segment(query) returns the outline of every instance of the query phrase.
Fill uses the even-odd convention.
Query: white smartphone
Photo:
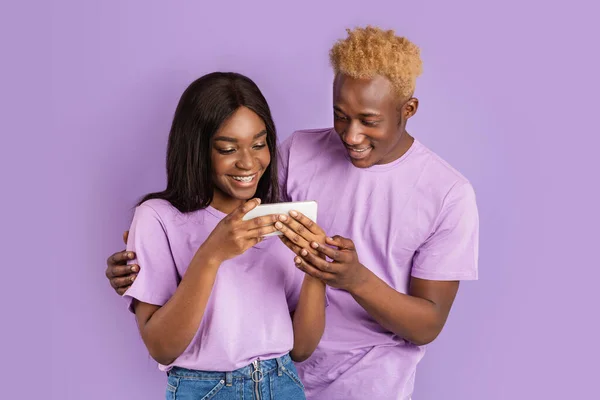
[[[274,214],[280,214],[289,215],[289,211],[294,210],[304,215],[316,223],[317,221],[317,201],[300,201],[298,202],[290,202],[267,204],[262,204],[256,207],[243,216],[242,220],[247,220],[262,216]],[[277,231],[264,236],[266,237],[278,235],[282,235],[282,232]]]

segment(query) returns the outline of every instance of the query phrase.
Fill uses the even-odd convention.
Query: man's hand
[[[351,292],[354,288],[358,287],[366,281],[370,272],[365,266],[360,263],[354,244],[351,240],[337,235],[332,238],[326,238],[326,246],[313,241],[309,245],[320,254],[316,255],[303,249],[300,252],[300,256],[295,258],[295,262],[298,267],[306,273],[321,280],[330,286]]]
[[[296,254],[300,256],[302,249],[309,250],[316,255],[320,255],[317,251],[310,247],[310,243],[313,242],[324,244],[326,235],[323,229],[313,221],[297,211],[290,211],[290,217],[283,215],[279,215],[279,221],[275,223],[275,228],[284,234],[280,238],[285,245],[292,250]]]
[[[442,330],[448,316],[459,286],[459,281],[432,281],[412,278],[408,295],[400,293],[389,285],[360,263],[354,244],[350,239],[337,236],[325,242],[334,248],[313,242],[311,246],[324,256],[332,261],[328,261],[302,250],[301,257],[296,257],[296,263],[304,272],[321,280],[330,286],[345,290],[383,327],[403,338],[417,345],[425,345],[434,340]]]
[[[105,272],[106,276],[109,280],[111,285],[119,295],[123,295],[135,279],[140,269],[138,265],[126,265],[129,260],[135,259],[135,253],[124,251],[123,251],[112,254],[107,260],[107,267]],[[122,237],[125,243],[127,242],[128,234],[127,230]]]

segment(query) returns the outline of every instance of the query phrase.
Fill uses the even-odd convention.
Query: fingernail
[[[138,267],[137,265],[133,265],[131,268],[131,271],[136,272],[138,271]]]
[[[328,240],[332,241],[333,239],[331,237],[327,237],[327,241]]]
[[[291,212],[290,210],[290,215],[293,217],[297,217],[298,215],[298,213],[296,211],[292,210]]]
[[[259,198],[256,199],[258,204],[259,206],[261,203],[261,199]]]
[[[301,264],[301,259],[298,257],[297,256],[294,260],[296,264]]]
[[[319,247],[318,243],[314,242],[312,242],[311,245],[314,249],[317,249]]]
[[[128,259],[129,258],[133,258],[133,254],[130,252],[128,253],[127,254]]]
[[[130,279],[132,283],[135,279],[135,276],[133,276],[130,278]]]
[[[281,221],[287,221],[287,216],[283,215],[280,215],[279,218]]]
[[[303,256],[307,256],[308,254],[308,253],[304,248],[301,252],[302,257]]]
[[[280,222],[276,222],[275,225],[275,226],[277,229],[281,229],[283,226],[284,225]]]

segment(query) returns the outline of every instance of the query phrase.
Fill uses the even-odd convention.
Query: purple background
[[[418,371],[415,400],[452,399],[599,399],[600,326],[597,291],[600,274],[597,247],[599,216],[598,110],[598,31],[591,3],[539,1],[311,1],[173,1],[71,1],[3,2],[0,6],[2,115],[0,156],[3,190],[5,268],[3,364],[7,368],[1,398],[82,399],[164,399],[164,375],[158,372],[140,340],[133,319],[104,277],[105,258],[122,247],[121,234],[128,226],[134,201],[143,193],[163,188],[165,144],[173,112],[182,90],[196,77],[214,70],[235,70],[249,75],[260,85],[271,105],[282,139],[295,129],[331,126],[331,75],[326,54],[335,40],[345,35],[344,28],[370,23],[395,29],[421,46],[425,72],[418,82],[419,112],[411,121],[408,130],[465,174],[475,184],[481,215],[480,281],[463,284],[445,330],[430,348]]]

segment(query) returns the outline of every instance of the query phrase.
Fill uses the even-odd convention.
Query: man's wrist
[[[357,278],[355,283],[345,289],[354,297],[363,298],[365,294],[370,293],[373,289],[373,284],[377,281],[374,279],[376,275],[366,267],[360,263],[360,271]]]

